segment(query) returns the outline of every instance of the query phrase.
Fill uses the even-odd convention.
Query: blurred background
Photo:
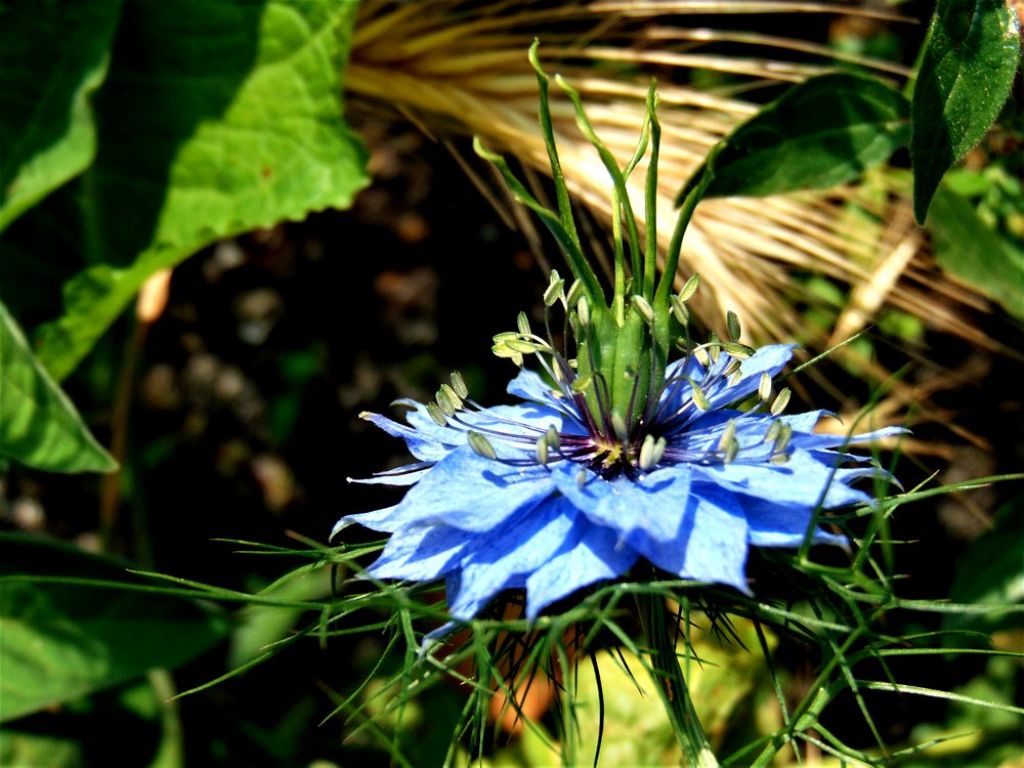
[[[478,127],[374,88],[373,67],[415,73],[414,58],[385,61],[369,40],[359,47],[359,26],[401,11],[402,4],[367,3],[357,24],[346,118],[366,144],[371,183],[346,211],[329,211],[217,242],[177,266],[166,283],[155,282],[156,310],[123,315],[63,385],[105,446],[114,445],[123,469],[115,476],[60,476],[10,465],[0,479],[0,525],[6,531],[54,537],[84,550],[118,556],[138,568],[247,592],[263,589],[303,562],[301,558],[244,553],[228,538],[303,550],[307,541],[322,542],[340,515],[393,504],[392,490],[346,483],[402,461],[404,447],[358,418],[364,409],[386,414],[396,398],[428,399],[452,369],[462,371],[475,400],[500,403],[514,366],[489,354],[492,334],[513,328],[520,309],[539,317],[546,263],[562,266],[547,236],[518,225],[513,206],[471,150],[465,134]],[[420,766],[442,763],[465,696],[455,684],[434,689],[398,725],[385,721],[350,738],[361,717],[326,716],[370,674],[385,648],[384,634],[302,640],[237,677],[166,705],[168,694],[201,685],[259,656],[267,644],[316,619],[289,608],[217,607],[223,630],[207,649],[172,674],[157,672],[36,712],[4,726],[0,762],[6,765],[386,765],[392,761],[385,740],[396,737]],[[907,158],[899,155],[856,189],[816,197],[815,205],[851,231],[915,239],[906,302],[883,300],[851,332],[866,330],[853,355],[824,361],[798,394],[816,405],[854,415],[894,370],[902,388],[890,389],[879,418],[913,423],[914,437],[897,466],[904,487],[1016,472],[1024,465],[1024,390],[1021,383],[1021,327],[1005,310],[933,263],[931,238],[902,216]],[[656,74],[662,83],[762,103],[777,95],[781,82],[639,56],[657,50],[750,60],[747,34],[805,40],[815,50],[758,49],[792,68],[820,65],[823,51],[881,59],[893,78],[914,65],[930,4],[850,4],[871,14],[718,15],[585,21],[571,14],[550,28],[557,45],[585,42],[635,50],[635,59],[584,62],[582,55],[565,56],[564,66],[631,83]],[[903,597],[991,603],[1021,600],[1024,495],[1017,484],[1002,484],[903,507],[892,521],[894,564]],[[901,762],[924,765],[1023,765],[1020,718],[952,701],[877,694],[866,698],[887,743],[901,745],[972,730],[976,733]],[[781,258],[785,273],[744,267],[729,286],[732,253],[721,251],[701,322],[713,327],[733,292],[770,293],[788,308],[782,328],[813,350],[826,344],[860,284],[838,273]],[[995,129],[953,174],[948,188],[990,231],[1017,250],[1024,244],[1020,78]],[[775,727],[774,699],[761,655],[702,639],[709,654],[722,654],[722,665],[701,671],[695,698],[718,745],[738,744]],[[1019,660],[932,656],[893,665],[900,681],[957,691],[976,698],[1023,705]],[[623,766],[656,753],[673,762],[671,732],[610,668],[604,684],[608,707],[603,763]],[[1024,627],[1012,617],[963,618],[924,613],[892,615],[884,630],[896,636],[963,624],[1006,650],[1024,651]],[[536,765],[551,757],[533,734],[497,727],[495,765]],[[838,698],[823,721],[855,746],[870,749],[873,742],[852,698]],[[777,640],[776,662],[793,698],[813,675],[813,660],[793,641]],[[329,568],[279,583],[274,592],[299,600],[324,600],[332,593]],[[659,41],[636,32],[646,28],[705,29],[729,31],[720,40]],[[857,245],[837,224],[820,246],[853,260]],[[595,249],[608,245],[600,205],[583,206]],[[730,226],[757,232],[757,200],[750,209],[726,211]],[[521,18],[507,46],[522,53],[537,28]],[[460,4],[460,12],[494,18],[510,12],[484,2]],[[22,308],[23,326],[45,318],[48,306]],[[757,341],[771,339],[773,323],[753,320]],[[507,151],[516,138],[494,130],[493,143]],[[514,86],[529,95],[534,87],[522,70]],[[629,137],[639,131],[639,119],[620,128]],[[381,41],[411,39],[392,29]],[[451,62],[459,40],[444,42]],[[378,675],[398,666],[386,658]]]

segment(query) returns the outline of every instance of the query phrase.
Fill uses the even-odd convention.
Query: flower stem
[[[646,594],[639,597],[653,676],[684,756],[684,765],[694,768],[713,768],[719,765],[701,725],[681,670],[676,650],[677,630],[666,622],[666,609],[663,599],[657,595]]]

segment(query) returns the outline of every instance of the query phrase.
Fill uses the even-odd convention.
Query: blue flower
[[[669,366],[641,418],[629,428],[601,423],[567,377],[554,389],[537,374],[523,368],[507,389],[523,403],[484,408],[466,399],[463,387],[445,387],[431,406],[410,402],[405,425],[374,413],[363,416],[389,434],[404,439],[417,462],[362,481],[411,487],[398,505],[340,519],[333,533],[355,523],[391,535],[382,553],[366,572],[372,578],[424,582],[445,579],[450,615],[463,621],[474,617],[503,589],[526,589],[526,617],[533,618],[551,604],[593,584],[623,576],[641,559],[678,578],[727,585],[749,593],[744,571],[750,547],[798,547],[805,539],[815,510],[870,503],[872,496],[850,484],[863,477],[892,477],[866,459],[845,452],[845,445],[902,433],[893,427],[851,437],[813,432],[824,410],[781,416],[788,390],[767,409],[771,382],[792,356],[790,345],[765,346],[743,360],[719,348],[713,355],[692,353]],[[845,545],[846,538],[816,527],[812,542]],[[734,406],[760,392],[756,407],[741,411]]]

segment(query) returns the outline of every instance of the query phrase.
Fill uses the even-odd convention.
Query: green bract
[[[549,79],[539,64],[536,40],[529,53],[540,88],[540,122],[551,164],[558,204],[557,213],[542,206],[515,176],[503,158],[474,142],[477,153],[495,164],[507,182],[515,198],[537,214],[557,241],[577,282],[565,294],[561,281],[556,272],[544,299],[560,300],[568,314],[568,322],[576,345],[578,372],[576,381],[597,423],[620,424],[632,432],[663,381],[671,350],[676,342],[689,346],[685,323],[685,302],[697,285],[689,282],[678,296],[672,293],[684,233],[695,208],[711,178],[708,174],[696,183],[684,199],[661,274],[657,277],[657,219],[655,207],[660,129],[656,113],[657,100],[653,83],[649,90],[643,127],[634,155],[623,169],[593,130],[577,91],[558,75],[554,82],[567,93],[574,106],[577,125],[594,146],[612,181],[614,278],[610,297],[582,251],[555,142],[548,100]],[[645,188],[644,235],[642,239],[625,184],[645,155],[648,159]],[[521,355],[542,350],[524,345],[522,339],[496,339],[495,353],[521,363]]]

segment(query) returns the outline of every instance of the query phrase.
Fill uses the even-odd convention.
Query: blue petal
[[[640,550],[645,557],[659,567],[682,578],[729,585],[749,594],[744,572],[747,555],[748,530],[739,499],[722,488],[694,485],[686,502],[684,520],[678,536],[673,542],[646,546]]]
[[[552,407],[531,403],[520,405],[501,405],[479,410],[463,409],[457,415],[462,427],[437,425],[424,406],[411,400],[400,400],[399,404],[415,406],[404,416],[421,440],[430,441],[445,448],[444,456],[453,449],[467,444],[466,428],[473,428],[486,434],[488,430],[495,430],[507,435],[524,436],[535,439],[553,426],[560,430],[564,415]],[[499,455],[517,453],[518,449],[502,443],[498,437],[492,442]],[[526,452],[532,455],[533,449],[532,444]]]
[[[719,408],[739,401],[757,391],[762,373],[766,372],[773,377],[783,369],[791,358],[796,345],[784,344],[762,346],[749,358],[742,361],[734,385],[722,380],[718,386],[714,386],[707,396],[712,409]]]
[[[533,371],[523,368],[507,386],[508,393],[525,400],[540,404],[555,410],[568,420],[562,426],[560,430],[578,434],[586,434],[583,421],[577,412],[576,403],[562,396],[561,392],[552,389],[542,377]]]
[[[404,416],[405,420],[425,439],[429,439],[447,447],[452,448],[465,444],[465,432],[448,426],[439,426],[430,415],[425,405],[410,399],[401,399],[396,404],[412,407]]]
[[[728,353],[720,353],[717,360],[713,362],[705,369],[694,354],[668,365],[666,372],[667,386],[661,396],[656,421],[675,420],[673,431],[677,432],[680,426],[691,420],[706,418],[692,403],[692,388],[689,379],[701,385],[709,405],[708,411],[712,412],[742,400],[758,389],[761,374],[766,372],[774,377],[788,362],[796,345],[779,344],[762,347],[747,359],[741,362],[739,370],[728,378],[721,376],[733,359]]]
[[[525,368],[521,368],[516,376],[507,384],[506,392],[522,399],[547,404],[553,396],[553,390],[539,374]]]
[[[688,355],[670,363],[666,366],[665,377],[666,381],[694,379],[698,381],[702,380],[705,374],[705,370],[694,355]]]
[[[743,494],[761,498],[780,504],[798,505],[813,508],[820,504],[825,508],[870,502],[870,497],[862,491],[847,487],[843,482],[845,470],[835,470],[830,464],[821,462],[806,451],[795,451],[785,464],[733,462],[729,464],[693,465],[694,471],[706,482]]]
[[[616,546],[626,546],[636,551],[660,568],[681,577],[731,585],[743,590],[747,588],[743,572],[747,551],[747,529],[740,502],[736,497],[724,490],[705,486],[702,493],[697,494],[691,484],[692,465],[682,464],[654,472],[635,483],[625,479],[609,482],[584,469],[585,482],[581,485],[576,481],[581,469],[576,465],[557,465],[552,471],[552,477],[562,493],[594,523],[616,531],[619,537]]]
[[[454,599],[449,593],[449,611],[454,618],[471,619],[498,593],[507,588],[524,586],[529,575],[560,553],[574,546],[583,535],[585,521],[577,519],[577,512],[567,500],[555,496],[525,516],[515,525],[505,526],[484,537],[479,537],[475,540],[479,547],[467,552],[462,561],[459,575],[460,585]]]
[[[412,485],[419,481],[433,466],[433,462],[418,462],[390,470],[374,473],[370,478],[347,478],[348,482],[362,484],[379,484],[402,487]]]
[[[516,467],[480,457],[468,445],[455,450],[432,468],[395,508],[394,518],[406,526],[438,524],[475,532],[489,531],[513,515],[530,508],[555,491],[547,470],[539,466]]]
[[[750,543],[757,546],[772,547],[798,547],[802,545],[812,518],[812,511],[806,507],[776,504],[763,499],[750,498],[742,500],[749,529]],[[829,533],[817,527],[811,540],[815,544],[830,544],[847,548],[849,542],[845,536]]]
[[[543,404],[531,402],[517,405],[503,405],[495,406],[479,411],[463,411],[458,414],[460,420],[474,427],[498,429],[503,432],[515,435],[533,436],[541,434],[551,427],[560,428],[564,416],[553,408]]]
[[[367,570],[367,575],[377,579],[400,579],[416,581],[430,581],[441,577],[459,564],[459,559],[471,545],[476,535],[441,526],[397,531],[392,535],[380,556]]]
[[[390,435],[404,439],[411,453],[419,460],[434,462],[438,461],[450,452],[451,448],[439,439],[446,433],[439,433],[437,426],[431,419],[430,423],[436,430],[427,431],[421,428],[405,426],[381,415],[369,412],[365,412],[360,416],[373,424]]]
[[[343,517],[335,524],[330,535],[331,540],[343,530],[354,524],[358,524],[379,532],[391,532],[399,529],[402,524],[400,517],[396,514],[398,509],[397,505],[369,512],[350,515]]]
[[[526,616],[532,620],[547,606],[579,590],[596,582],[615,578],[626,573],[638,558],[638,553],[630,547],[620,544],[618,532],[611,529],[587,524],[583,535],[575,544],[561,552],[533,572],[526,580],[527,598]]]
[[[881,439],[909,434],[910,430],[899,426],[891,426],[864,433],[854,434],[820,433],[800,435],[794,434],[794,438],[791,442],[794,447],[809,449],[824,449],[840,447],[879,440]]]
[[[785,424],[786,424],[792,429],[794,437],[798,436],[805,433],[813,433],[816,426],[822,418],[835,416],[835,412],[824,409],[818,409],[813,411],[784,415],[777,418]]]
[[[682,464],[667,469],[655,471],[635,482],[624,477],[613,481],[607,481],[589,470],[583,470],[586,480],[582,485],[577,481],[582,468],[568,462],[563,462],[552,468],[552,479],[562,494],[573,502],[594,524],[618,530],[620,540],[638,547],[643,541],[668,542],[678,537],[690,488],[690,465]]]

